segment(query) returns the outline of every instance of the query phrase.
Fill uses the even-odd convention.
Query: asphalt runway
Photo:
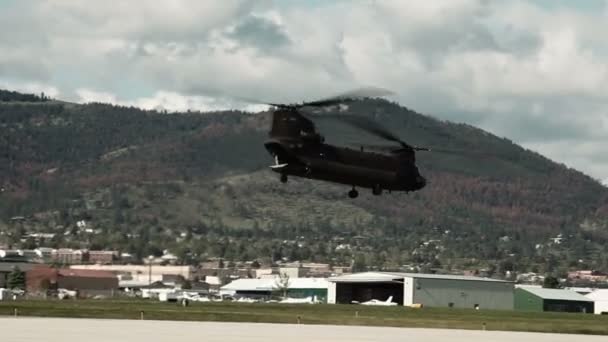
[[[257,342],[280,341],[296,342],[305,341],[414,341],[433,342],[437,341],[466,342],[476,341],[493,342],[531,341],[546,342],[576,341],[580,339],[587,341],[608,341],[606,336],[567,335],[512,332],[480,331],[459,330],[346,326],[242,323],[196,322],[118,320],[80,319],[7,317],[0,319],[0,341],[13,342],[56,342],[75,341],[98,342],[150,342],[253,341]]]

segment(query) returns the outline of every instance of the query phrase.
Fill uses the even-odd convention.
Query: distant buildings
[[[574,271],[568,272],[568,279],[572,281],[579,281],[600,282],[604,282],[608,281],[608,274],[601,272],[593,270],[578,270]]]
[[[68,264],[96,263],[99,264],[110,264],[120,260],[120,254],[116,251],[101,251],[81,249],[61,248],[57,249],[41,247],[33,250],[21,249],[17,250],[9,249],[0,249],[0,259],[13,259],[18,258],[22,261],[45,263]]]
[[[79,270],[63,268],[58,269],[45,266],[39,266],[31,269],[26,272],[26,287],[28,295],[45,295],[50,291],[62,289],[75,291],[78,298],[86,298],[98,296],[110,297],[114,295],[118,289],[118,279],[116,275],[111,272],[90,270]]]
[[[82,270],[109,271],[119,277],[121,287],[140,286],[150,284],[158,281],[162,282],[163,278],[168,279],[172,276],[180,276],[184,279],[190,280],[193,279],[194,270],[192,266],[151,265],[110,265],[88,264],[83,264],[79,265],[71,265],[69,269]]]

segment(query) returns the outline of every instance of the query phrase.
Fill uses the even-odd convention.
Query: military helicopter
[[[289,176],[293,176],[332,182],[351,186],[348,197],[357,198],[359,194],[356,188],[370,188],[373,195],[381,195],[383,191],[402,191],[409,192],[419,190],[426,186],[426,180],[420,173],[416,165],[416,151],[431,151],[427,148],[411,146],[374,121],[360,116],[338,115],[344,122],[378,137],[399,144],[388,149],[388,153],[366,151],[364,146],[354,149],[326,144],[324,138],[317,130],[309,114],[304,112],[304,108],[321,108],[332,107],[367,98],[389,95],[393,92],[377,88],[364,88],[321,100],[296,104],[288,104],[266,103],[272,107],[272,122],[268,140],[263,144],[274,159],[274,164],[270,166],[273,171],[279,173],[281,182],[287,182]]]

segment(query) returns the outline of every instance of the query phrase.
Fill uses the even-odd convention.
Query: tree
[[[543,288],[559,288],[559,280],[556,278],[552,276],[546,276],[543,283]]]
[[[352,271],[355,272],[362,272],[367,270],[367,266],[365,260],[365,258],[363,254],[357,254],[354,259],[352,267]]]
[[[290,282],[290,276],[285,273],[281,273],[283,274],[279,274],[279,276],[275,281],[275,285],[276,289],[282,293],[282,297],[285,298],[287,297],[287,292],[289,288]]]
[[[20,267],[15,267],[12,271],[10,274],[9,272],[7,284],[9,289],[19,289],[24,290],[25,288],[25,272],[23,272],[18,268]]]

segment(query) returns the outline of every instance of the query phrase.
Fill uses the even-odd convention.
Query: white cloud
[[[114,94],[82,88],[75,91],[79,97],[77,102],[85,103],[95,102],[116,104],[126,106],[132,106],[148,110],[166,110],[170,112],[203,111],[216,111],[230,109],[234,109],[252,112],[260,112],[268,109],[267,105],[252,104],[248,103],[236,102],[230,99],[224,99],[216,97],[198,96],[186,96],[175,92],[167,91],[158,91],[152,96],[133,99],[122,99]]]
[[[117,97],[113,94],[106,92],[100,92],[86,88],[76,89],[76,93],[79,98],[79,102],[84,103],[90,103],[94,102],[105,103],[117,103]]]
[[[4,80],[0,78],[0,89],[5,89],[22,92],[24,93],[40,95],[42,92],[46,96],[57,99],[61,94],[58,88],[54,86],[40,82],[26,82],[12,81]]]
[[[575,6],[541,7],[525,0],[503,1],[466,0],[325,2],[315,5],[306,2],[286,4],[245,0],[215,1],[179,0],[161,3],[123,0],[106,2],[44,0],[39,2],[16,2],[4,12],[0,7],[0,75],[26,83],[53,84],[61,94],[76,94],[80,101],[106,101],[152,108],[211,110],[234,105],[226,96],[234,95],[279,102],[300,101],[325,96],[360,85],[374,85],[392,89],[398,93],[397,100],[410,108],[446,119],[474,124],[538,150],[552,158],[582,170],[599,179],[608,177],[608,164],[603,151],[608,133],[608,51],[603,34],[608,11],[578,11]]]

